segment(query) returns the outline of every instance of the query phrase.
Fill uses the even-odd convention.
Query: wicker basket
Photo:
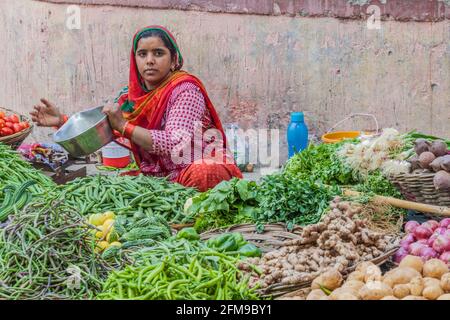
[[[27,121],[30,125],[29,127],[19,132],[9,136],[4,137],[0,137],[0,143],[2,143],[11,146],[12,149],[17,149],[29,135],[32,131],[33,129],[33,125],[31,120],[27,117],[23,115],[19,115],[20,119],[20,121]],[[8,116],[12,114],[17,114],[17,113],[11,110],[3,108],[0,107],[0,111],[3,111]]]
[[[242,234],[245,240],[254,244],[260,248],[264,252],[268,252],[281,247],[283,243],[283,241],[301,239],[300,237],[302,228],[296,225],[292,231],[288,231],[285,224],[281,223],[274,224],[266,224],[262,233],[257,233],[255,224],[245,224],[235,225],[225,229],[215,229],[201,234],[200,237],[203,241],[223,233],[230,232],[238,232]]]
[[[434,186],[433,179],[436,173],[426,170],[420,170],[412,173],[395,175],[388,178],[392,183],[402,194],[407,200],[422,203],[446,207],[450,207],[450,191],[438,191]]]

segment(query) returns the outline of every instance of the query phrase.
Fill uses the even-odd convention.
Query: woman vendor
[[[162,26],[149,26],[137,32],[133,39],[130,60],[129,84],[120,93],[114,104],[107,104],[103,110],[116,134],[130,140],[130,147],[139,166],[138,173],[160,177],[167,177],[172,181],[204,191],[223,181],[236,177],[242,178],[242,174],[226,152],[224,131],[220,120],[212,104],[202,83],[194,76],[182,70],[183,59],[177,44],[172,34]],[[41,99],[41,103],[35,106],[31,114],[33,120],[39,126],[61,126],[67,119],[54,104],[45,99]],[[212,149],[207,142],[219,143],[220,148],[215,148],[209,157],[205,156],[205,151]],[[212,130],[220,133],[220,137],[206,134]],[[198,140],[197,133],[202,134]]]

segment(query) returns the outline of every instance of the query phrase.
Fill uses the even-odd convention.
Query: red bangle
[[[123,129],[122,136],[130,140],[131,140],[132,136],[133,133],[136,127],[136,126],[128,122],[127,121]]]
[[[62,115],[61,117],[60,115],[60,125],[53,128],[57,129],[61,128],[68,120],[70,118],[66,115]]]

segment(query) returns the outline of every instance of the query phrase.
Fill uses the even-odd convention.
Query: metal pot
[[[88,155],[98,150],[105,145],[113,141],[113,133],[107,117],[104,113],[102,113],[103,106],[99,106],[91,109],[74,114],[53,136],[54,141],[60,145],[72,155],[76,157]]]

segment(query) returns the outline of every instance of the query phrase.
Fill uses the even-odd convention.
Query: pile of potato
[[[342,273],[348,268],[354,266],[362,261],[368,261],[383,255],[389,248],[392,238],[387,235],[370,230],[366,225],[366,221],[357,217],[361,210],[361,206],[353,206],[350,202],[342,201],[338,196],[331,204],[331,210],[318,224],[306,226],[302,231],[301,239],[289,241],[285,241],[281,248],[267,253],[261,258],[248,259],[245,263],[240,263],[240,269],[252,272],[250,265],[255,265],[262,271],[261,275],[252,279],[252,284],[258,284],[263,288],[276,284],[290,285],[312,280],[325,271],[335,269]]]
[[[383,275],[379,267],[370,262],[365,262],[358,265],[354,272],[350,273],[345,281],[340,273],[336,270],[331,270],[322,274],[314,280],[311,287],[312,291],[307,295],[306,300],[450,300],[450,274],[448,266],[442,261],[438,259],[432,259],[424,262],[421,258],[409,255],[404,258],[398,267],[388,272]],[[295,299],[295,297],[290,297],[290,299]]]

